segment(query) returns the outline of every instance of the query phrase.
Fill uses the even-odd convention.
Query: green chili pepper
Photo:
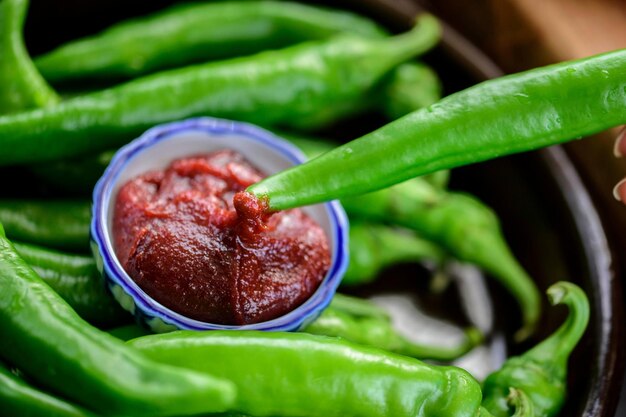
[[[367,95],[358,100],[349,97],[329,103],[324,109],[308,116],[305,125],[299,127],[306,129],[310,127],[318,128],[325,128],[342,119],[369,112],[380,112],[392,120],[396,119],[433,103],[440,99],[440,89],[438,79],[434,72],[421,63],[409,62],[398,66],[371,88]]]
[[[358,285],[373,281],[383,269],[397,263],[404,262],[434,261],[438,264],[442,263],[446,257],[446,253],[437,245],[418,237],[409,231],[390,227],[381,224],[365,223],[358,221],[350,221],[349,266],[342,280],[342,285]]]
[[[382,77],[398,64],[430,48],[439,37],[439,26],[435,18],[425,14],[412,32],[385,39],[369,40],[348,35],[322,42],[314,42],[228,61],[212,63],[157,74],[97,93],[69,100],[49,109],[38,110],[0,117],[0,161],[2,165],[49,160],[103,150],[120,144],[154,124],[197,115],[209,115],[249,121],[265,125],[302,125],[314,112],[322,111],[329,103],[349,97],[357,101]]]
[[[89,226],[91,218],[91,203],[73,200],[0,200],[0,222],[4,224],[7,236],[11,239],[62,249],[67,249],[85,252],[89,250]]]
[[[33,64],[24,45],[22,31],[28,7],[28,0],[1,0],[0,5],[0,62],[0,114],[26,109],[35,108],[56,104],[59,100],[57,95],[46,83]]]
[[[109,327],[132,320],[130,315],[121,308],[108,292],[103,284],[101,276],[92,257],[67,254],[31,245],[13,242],[14,247],[21,258],[25,260],[34,271],[54,290],[85,320],[100,327]]]
[[[0,409],[5,416],[26,417],[94,417],[91,413],[76,406],[37,389],[29,385],[23,380],[8,370],[0,362]]]
[[[180,331],[171,333],[141,337],[127,343],[157,361],[226,377],[235,383],[238,389],[237,401],[232,411],[258,416],[359,416],[363,417],[378,416],[460,416],[477,417],[482,393],[478,384],[465,370],[453,367],[436,367],[417,360],[370,347],[354,344],[344,340],[300,333],[237,331],[190,332]]]
[[[436,101],[440,96],[440,84],[433,71],[423,64],[410,62],[400,65],[372,91],[364,99],[353,102],[348,99],[346,104],[337,105],[336,103],[327,106],[325,112],[314,123],[325,124],[336,121],[343,116],[354,114],[368,108],[381,108],[391,117],[396,118]],[[73,192],[90,192],[112,158],[116,150],[109,150],[97,154],[36,164],[30,167],[41,179],[61,189]],[[317,147],[314,143],[317,139],[304,137],[291,133],[277,133],[282,137],[295,142],[297,146],[301,146],[309,157],[314,157],[337,146],[326,142]],[[443,170],[423,177],[441,188],[445,188],[449,178],[449,171]]]
[[[515,297],[521,308],[524,327],[516,335],[518,340],[524,339],[531,334],[540,317],[541,308],[539,290],[512,254],[501,232],[498,220],[493,211],[476,199],[468,195],[440,190],[426,182],[417,178],[383,190],[356,197],[342,199],[342,205],[351,216],[392,222],[416,231],[426,238],[438,243],[453,256],[461,260],[475,264],[489,273],[495,278]]]
[[[487,377],[483,386],[484,399],[482,405],[496,417],[504,417],[510,415],[506,401],[509,388],[513,388],[521,390],[529,397],[537,416],[546,417],[556,416],[563,405],[566,393],[567,360],[584,333],[589,319],[589,304],[585,294],[577,285],[567,282],[560,282],[551,286],[547,292],[552,305],[565,304],[569,308],[570,312],[564,324],[551,336],[520,356],[509,358],[500,369]]]
[[[417,111],[306,163],[275,174],[249,187],[248,191],[260,198],[266,199],[270,209],[279,210],[361,194],[383,188],[423,174],[551,145],[582,137],[626,122],[626,49],[583,59],[562,63],[488,81],[447,97],[435,104]]]
[[[167,68],[177,67],[193,63],[246,55],[270,49],[276,49],[309,40],[323,39],[345,32],[369,38],[381,38],[386,33],[369,19],[351,13],[325,9],[297,3],[269,1],[236,1],[219,3],[179,5],[149,16],[120,23],[95,36],[71,42],[35,59],[35,63],[45,78],[54,83],[76,79],[106,79],[131,77]]]
[[[430,346],[418,344],[407,339],[398,333],[394,328],[389,317],[376,317],[351,314],[331,305],[315,321],[302,330],[306,333],[338,337],[357,343],[377,347],[389,351],[421,359],[431,359],[441,361],[450,361],[464,355],[476,346],[482,342],[482,336],[478,330],[471,328],[467,330],[465,340],[457,346],[453,347]],[[354,299],[353,303],[362,303],[362,309],[372,308],[367,304],[377,307],[372,303],[365,300]]]
[[[225,411],[232,403],[235,395],[234,388],[228,381],[157,364],[125,346],[121,341],[88,325],[48,286],[44,283],[16,253],[10,242],[4,237],[0,237],[0,324],[1,356],[19,368],[35,381],[49,387],[75,401],[101,413],[123,415],[170,415]]]
[[[310,160],[332,150],[339,146],[339,144],[320,138],[313,137],[309,135],[305,136],[304,135],[291,132],[278,132],[277,135],[282,138],[287,140],[299,148]],[[442,189],[446,188],[449,178],[450,172],[447,170],[441,170],[433,173],[424,175],[420,177],[437,188]]]
[[[510,251],[502,234],[498,220],[493,211],[478,200],[468,195],[449,192],[442,189],[436,178],[419,177],[386,189],[356,197],[342,199],[341,203],[350,216],[352,223],[358,217],[381,222],[389,222],[406,227],[437,243],[454,257],[477,265],[497,278],[512,294],[521,305],[524,327],[515,335],[520,341],[531,334],[540,316],[540,295],[534,283],[519,264]],[[332,145],[322,140],[311,140],[290,134],[287,138],[309,156],[314,157],[332,149]],[[358,251],[364,238],[364,230],[355,230],[351,239],[357,243],[350,245],[351,259],[359,263],[348,267],[357,270],[361,265]],[[343,281],[350,283],[353,277],[348,272]],[[392,240],[384,243],[393,244]],[[438,259],[430,254],[431,259]]]

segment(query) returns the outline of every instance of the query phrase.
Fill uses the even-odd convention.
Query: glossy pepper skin
[[[0,0],[0,114],[8,113],[16,111],[53,105],[59,101],[58,97],[41,76],[31,61],[23,41],[22,31],[28,7],[28,0]]]
[[[105,288],[95,262],[91,256],[74,255],[28,244],[12,242],[19,256],[36,272],[39,277],[55,291],[78,313],[81,318],[98,327],[111,327],[132,321],[132,317],[122,309]]]
[[[119,23],[97,35],[71,42],[35,59],[35,65],[47,80],[55,83],[76,80],[130,78],[150,72],[206,61],[217,60],[256,53],[264,50],[277,49],[308,40],[325,39],[346,31],[365,38],[380,38],[385,36],[385,31],[369,19],[350,13],[291,2],[265,1],[230,1],[232,2],[178,5],[152,15]]]
[[[91,205],[88,201],[70,200],[6,200],[0,200],[0,221],[4,226],[7,237],[20,241],[61,249],[85,252],[89,251],[89,224],[91,217]]]
[[[0,363],[0,409],[3,416],[28,417],[95,417],[93,414],[74,405],[35,388],[31,386],[19,377],[7,369],[4,364]]]
[[[482,393],[478,384],[465,370],[453,367],[439,367],[428,365],[415,359],[393,354],[374,348],[353,344],[344,340],[300,333],[237,331],[188,332],[181,331],[166,334],[147,336],[132,340],[128,343],[154,360],[228,378],[237,385],[239,395],[232,411],[258,416],[356,416],[363,417],[386,416],[420,416],[477,417]]]
[[[97,412],[108,415],[160,416],[224,411],[233,401],[235,394],[234,387],[227,381],[167,366],[161,366],[129,348],[115,338],[92,327],[81,319],[49,286],[45,284],[17,254],[11,243],[0,232],[0,323],[1,357],[15,365],[34,380]]]
[[[567,362],[570,355],[585,332],[589,318],[589,304],[585,293],[575,284],[567,282],[560,282],[550,287],[547,292],[551,305],[564,304],[569,308],[569,315],[566,320],[554,334],[520,356],[509,358],[500,369],[487,377],[483,385],[483,406],[496,417],[505,417],[510,415],[506,400],[510,388],[522,390],[531,401],[536,417],[556,417],[565,401],[566,391]]]
[[[248,191],[260,198],[267,199],[270,209],[279,210],[362,194],[396,184],[419,175],[564,142],[626,123],[626,49],[578,60],[557,64],[487,81],[447,97],[428,107],[417,111],[311,161],[273,175],[249,187]]]
[[[327,125],[336,122],[342,118],[372,109],[383,113],[393,120],[437,101],[441,94],[441,84],[434,71],[421,62],[408,62],[398,66],[363,98],[355,102],[350,99],[345,103],[337,103],[329,104],[324,112],[318,113],[318,118],[313,124]],[[90,193],[112,158],[116,150],[108,150],[96,154],[35,164],[30,167],[42,180],[60,189],[80,193]],[[316,147],[318,139],[291,132],[277,132],[278,136],[282,137],[295,143],[311,158],[327,151],[338,145],[332,146],[326,142]],[[440,188],[445,188],[449,178],[449,170],[441,170],[423,177]]]
[[[424,14],[413,31],[389,38],[369,40],[348,35],[321,42],[313,42],[251,56],[170,71],[142,78],[111,89],[65,101],[54,107],[0,117],[0,165],[13,164],[49,160],[103,150],[119,145],[155,124],[193,116],[208,115],[252,122],[264,125],[282,124],[292,126],[306,124],[307,116],[323,110],[329,103],[349,97],[357,101],[382,77],[394,67],[431,47],[439,36],[439,25],[433,17]]]
[[[419,178],[416,178],[386,189],[355,197],[342,199],[342,205],[351,216],[365,218],[371,220],[386,221],[406,227],[437,243],[454,257],[476,265],[492,275],[513,295],[521,307],[523,326],[516,335],[518,340],[523,340],[531,334],[540,317],[541,309],[540,296],[537,287],[512,254],[502,234],[497,217],[493,211],[475,198],[466,194],[449,192],[437,188]]]
[[[395,353],[420,359],[429,359],[441,361],[451,361],[465,354],[482,342],[482,335],[475,329],[467,329],[465,340],[457,346],[452,347],[430,346],[416,343],[409,340],[395,330],[389,316],[381,317],[377,315],[365,314],[354,314],[339,308],[331,302],[330,306],[312,323],[306,327],[302,331],[306,333],[338,337],[357,343],[372,346]],[[366,300],[350,297],[353,303],[360,303],[363,311],[369,308],[379,308],[372,303]],[[341,299],[348,298],[338,294]]]

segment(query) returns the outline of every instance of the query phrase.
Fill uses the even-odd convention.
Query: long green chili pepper
[[[518,340],[524,339],[531,334],[540,317],[541,309],[539,290],[512,254],[501,232],[499,222],[493,211],[475,198],[465,194],[443,191],[420,179],[416,178],[386,189],[356,197],[342,199],[342,205],[351,216],[395,223],[416,231],[423,237],[438,243],[453,256],[461,260],[475,264],[489,273],[501,283],[515,298],[520,305],[523,319],[523,327],[516,335]]]
[[[331,142],[325,139],[313,137],[313,136],[290,132],[278,132],[277,135],[282,138],[287,140],[299,148],[308,158],[312,159],[332,150],[339,146],[339,144]],[[424,175],[420,177],[434,186],[439,189],[445,189],[449,180],[450,172],[447,170],[441,170],[433,173]]]
[[[94,417],[91,413],[76,406],[37,389],[29,385],[23,380],[8,370],[0,362],[0,409],[4,416],[25,417]]]
[[[117,339],[88,325],[47,285],[32,270],[17,254],[13,247],[0,230],[0,323],[1,357],[13,364],[38,383],[51,388],[67,397],[100,413],[121,415],[148,416],[187,414],[224,411],[232,404],[235,394],[234,387],[228,381],[157,364],[129,348]]]
[[[551,305],[566,304],[570,311],[568,318],[554,334],[520,356],[509,358],[500,369],[487,377],[483,386],[483,406],[496,417],[504,417],[510,415],[506,400],[510,388],[522,390],[530,399],[536,415],[543,417],[552,417],[558,414],[564,402],[566,391],[567,362],[569,357],[584,333],[589,319],[589,304],[585,294],[577,285],[567,282],[560,282],[551,286],[547,292]]]
[[[55,92],[50,88],[32,63],[24,45],[22,31],[28,7],[28,0],[0,0],[0,114],[12,112],[26,109],[42,107],[56,104],[59,100]]]
[[[89,256],[72,255],[22,243],[13,242],[14,247],[21,258],[25,260],[34,271],[54,290],[85,320],[99,327],[112,327],[131,320],[131,316],[125,312],[106,290],[93,258]]]
[[[406,262],[433,261],[440,265],[446,258],[446,253],[437,245],[426,240],[420,238],[410,231],[390,227],[382,224],[368,223],[353,220],[350,224],[349,255],[350,262],[347,270],[342,280],[342,285],[359,285],[373,281],[383,269],[397,263]]]
[[[434,72],[423,64],[414,62],[409,62],[401,65],[394,69],[386,79],[362,100],[353,103],[348,99],[348,104],[339,106],[334,103],[328,106],[323,116],[318,119],[317,123],[326,123],[337,120],[343,116],[342,111],[352,114],[359,111],[363,108],[374,107],[381,109],[391,117],[396,118],[436,101],[439,97],[440,91],[439,83]],[[77,192],[91,192],[95,184],[106,168],[115,152],[114,150],[108,150],[97,154],[35,164],[31,168],[41,179],[61,189]],[[279,132],[278,135],[288,140],[294,141],[309,157],[313,157],[332,149],[336,146],[329,143],[315,144],[317,140],[309,137],[305,138],[300,135]],[[445,188],[449,177],[449,171],[443,170],[423,177],[441,188]]]
[[[447,97],[437,103],[408,115],[377,130],[308,162],[273,175],[249,187],[248,191],[258,197],[266,200],[270,209],[279,210],[361,194],[383,188],[423,174],[464,165],[518,152],[522,152],[579,138],[626,122],[626,48],[584,59],[557,64],[487,81]]]
[[[408,33],[384,39],[370,40],[347,35],[326,41],[309,43],[246,57],[165,72],[133,81],[108,90],[65,101],[54,107],[0,117],[0,165],[50,160],[104,150],[121,144],[154,124],[192,116],[205,115],[250,121],[264,125],[306,125],[306,119],[336,100],[343,100],[347,97],[357,101],[382,77],[396,66],[431,47],[439,37],[439,25],[434,17],[425,15],[420,18],[416,27]]]
[[[346,32],[369,38],[381,38],[386,33],[369,19],[351,13],[332,10],[291,2],[265,1],[235,1],[219,3],[178,5],[150,16],[119,23],[95,36],[71,42],[35,59],[35,63],[47,81],[58,82],[79,79],[104,79],[132,77],[162,69],[183,66],[188,64],[251,54],[265,50],[281,48],[308,40],[323,39]]]
[[[308,115],[306,122],[302,127],[325,128],[343,119],[365,113],[372,112],[381,113],[392,121],[414,111],[432,104],[441,98],[441,94],[439,80],[433,71],[420,62],[408,62],[400,65],[395,68],[375,85],[360,100],[355,100],[351,97],[346,97],[342,100],[338,99],[329,104],[321,111]]]
[[[466,331],[464,341],[457,346],[452,347],[430,346],[415,343],[400,335],[394,328],[389,317],[374,317],[350,314],[331,305],[312,323],[302,330],[306,333],[338,337],[357,343],[377,347],[392,352],[420,359],[431,359],[441,361],[450,361],[464,355],[476,346],[482,342],[482,335],[475,329],[471,328]],[[357,300],[364,304],[373,304],[365,300]]]
[[[354,344],[344,340],[300,333],[237,331],[223,331],[201,332],[180,331],[165,334],[146,336],[127,342],[133,347],[157,361],[196,370],[220,377],[226,377],[235,383],[238,389],[238,396],[232,411],[258,416],[291,416],[310,417],[357,416],[361,417],[388,416],[418,416],[476,417],[480,406],[481,396],[480,386],[466,371],[453,367],[436,367],[417,360],[370,347]]]
[[[7,236],[11,239],[49,247],[87,252],[89,248],[89,225],[91,218],[91,204],[87,202],[71,200],[0,200],[0,223],[3,223]]]

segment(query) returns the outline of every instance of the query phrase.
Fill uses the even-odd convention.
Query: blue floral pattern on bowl
[[[331,267],[316,292],[300,306],[283,316],[264,322],[239,326],[208,323],[186,317],[160,304],[143,291],[124,270],[115,255],[111,238],[112,206],[120,186],[130,179],[148,170],[165,168],[173,159],[225,148],[230,148],[240,152],[255,165],[269,174],[303,162],[307,159],[297,148],[267,131],[251,124],[212,118],[195,118],[156,126],[118,151],[94,189],[91,228],[92,249],[99,269],[110,291],[123,308],[133,314],[139,322],[156,332],[165,332],[177,329],[202,330],[233,329],[248,330],[293,331],[300,329],[315,320],[331,300],[347,267],[348,259],[348,221],[341,205],[335,201],[305,208],[308,214],[315,219],[326,232],[329,239],[332,254]]]

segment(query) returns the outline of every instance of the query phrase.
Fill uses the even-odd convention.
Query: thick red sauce
[[[116,254],[126,271],[146,293],[167,307],[188,317],[207,322],[223,324],[243,324],[261,322],[283,315],[303,303],[318,287],[330,266],[330,253],[327,238],[318,224],[300,210],[295,209],[269,214],[264,202],[245,192],[245,188],[261,179],[263,174],[235,151],[224,150],[174,161],[166,170],[149,172],[131,180],[122,187],[116,198],[113,231]]]

